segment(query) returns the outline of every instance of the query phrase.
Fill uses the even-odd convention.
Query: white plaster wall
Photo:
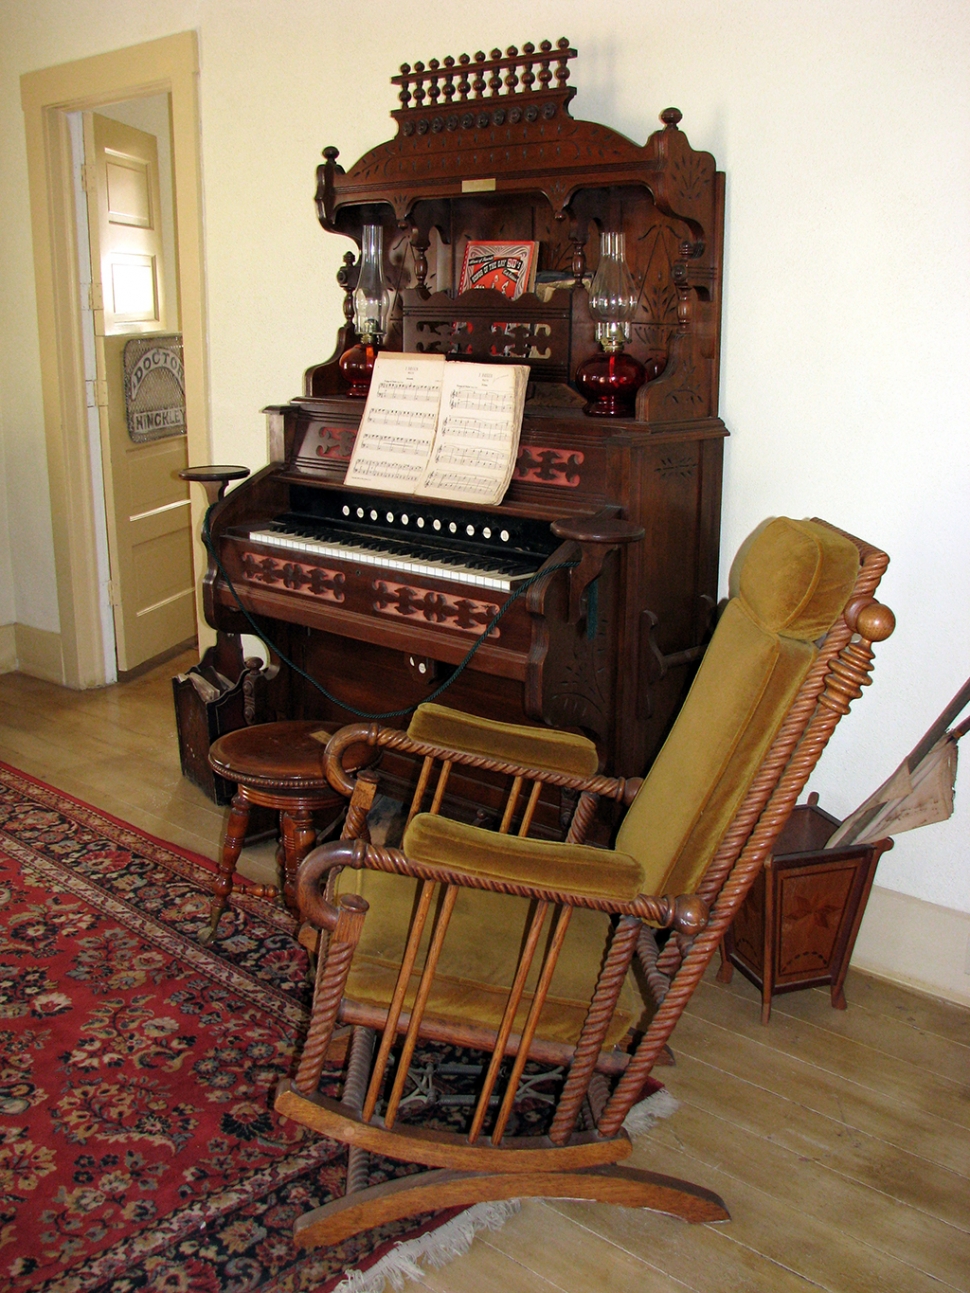
[[[165,6],[133,6],[120,0],[38,0],[0,13],[0,102],[10,127],[0,134],[0,293],[0,411],[7,442],[7,484],[18,617],[41,627],[55,626],[24,159],[17,79],[22,72],[193,27],[199,29],[213,458],[258,466],[264,459],[262,406],[297,394],[303,368],[328,356],[341,313],[333,276],[344,248],[315,225],[312,173],[323,145],[336,144],[346,164],[390,134],[391,76],[401,62],[567,34],[577,48],[574,115],[603,121],[642,142],[665,106],[677,105],[694,147],[709,148],[727,173],[728,211],[721,411],[730,428],[724,501],[723,568],[743,537],[768,514],[820,515],[885,547],[894,558],[882,592],[900,619],[896,635],[880,650],[875,684],[839,732],[813,783],[831,812],[847,813],[887,776],[970,672],[968,668],[970,536],[966,515],[970,381],[968,170],[970,10],[964,0],[812,0],[683,0],[671,7],[624,0],[473,4],[460,0],[424,8],[431,20],[417,21],[413,5],[391,0],[359,19],[346,5],[317,0],[170,0]],[[945,906],[970,912],[968,777],[962,772],[955,818],[900,839],[880,867],[879,884]]]
[[[13,570],[11,558],[8,525],[8,513],[6,497],[6,470],[2,423],[3,401],[0,391],[0,629],[15,622],[15,604],[13,584]]]
[[[19,29],[21,14],[0,9],[0,195],[0,485],[4,489],[0,510],[0,626],[19,619],[35,628],[57,631],[59,627],[48,489],[26,170],[26,147],[20,99],[19,75],[24,70]]]

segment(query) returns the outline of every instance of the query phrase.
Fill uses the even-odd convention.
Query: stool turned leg
[[[296,875],[300,864],[317,842],[311,813],[305,810],[294,809],[281,811],[281,823],[284,871],[283,882],[283,895],[286,906],[290,912],[296,914],[298,910],[296,898]]]
[[[250,814],[250,803],[238,792],[233,799],[219,864],[219,872],[214,885],[214,897],[211,908],[209,926],[199,937],[201,944],[207,944],[214,937],[220,920],[233,888],[233,878],[246,833]]]

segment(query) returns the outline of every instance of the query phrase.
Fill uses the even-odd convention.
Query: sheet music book
[[[509,486],[516,459],[529,374],[528,365],[482,364],[446,361],[444,355],[380,352],[377,357],[366,404],[345,480],[349,486],[487,505],[499,504]]]

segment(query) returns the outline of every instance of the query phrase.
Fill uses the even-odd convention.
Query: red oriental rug
[[[236,896],[216,947],[207,951],[196,942],[209,906],[210,865],[0,764],[0,1231],[0,1286],[12,1293],[131,1293],[142,1289],[213,1293],[223,1289],[327,1293],[350,1267],[370,1266],[388,1246],[452,1219],[453,1211],[360,1237],[339,1248],[304,1255],[291,1241],[294,1217],[343,1192],[346,1149],[279,1118],[271,1108],[272,1091],[298,1054],[308,1001],[305,954],[294,941],[292,918],[263,900]],[[396,1166],[375,1162],[384,1179]]]
[[[274,1114],[271,1097],[278,1080],[292,1072],[305,1028],[310,997],[305,953],[294,940],[294,919],[265,901],[237,892],[211,948],[197,943],[209,911],[212,863],[165,843],[0,763],[0,1227],[0,1288],[13,1293],[223,1293],[329,1293],[344,1281],[345,1293],[382,1288],[384,1275],[420,1274],[417,1258],[439,1265],[467,1248],[477,1228],[500,1225],[514,1204],[485,1204],[389,1225],[331,1249],[304,1254],[291,1241],[294,1218],[344,1193],[346,1149]],[[664,1117],[676,1106],[662,1087],[634,1113]],[[468,1073],[474,1052],[414,1058]],[[414,1168],[373,1157],[372,1185]]]

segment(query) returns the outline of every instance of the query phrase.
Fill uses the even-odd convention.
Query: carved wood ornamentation
[[[710,154],[693,149],[672,109],[643,143],[572,114],[574,53],[566,39],[409,65],[396,76],[392,138],[342,167],[336,147],[327,147],[318,171],[317,210],[322,225],[359,245],[364,224],[382,223],[386,281],[396,297],[384,349],[497,362],[524,362],[533,369],[518,458],[505,501],[469,522],[478,534],[514,530],[522,518],[547,525],[606,512],[644,528],[648,536],[618,559],[616,575],[598,579],[592,621],[582,595],[597,575],[602,546],[564,543],[535,562],[581,561],[572,572],[541,580],[510,608],[494,636],[451,683],[443,703],[516,722],[566,723],[593,734],[606,769],[634,776],[648,766],[690,682],[689,670],[671,671],[651,689],[652,712],[638,702],[640,617],[646,607],[659,618],[658,637],[668,655],[695,649],[703,639],[699,600],[716,595],[723,424],[716,414],[724,182]],[[345,316],[333,356],[307,370],[302,395],[270,408],[270,466],[221,500],[211,517],[212,538],[226,569],[245,586],[247,610],[267,620],[280,650],[314,675],[343,679],[332,702],[284,667],[267,683],[269,703],[278,714],[312,712],[328,723],[344,721],[343,697],[376,714],[425,697],[428,676],[410,677],[406,663],[411,654],[453,670],[504,596],[474,585],[403,572],[322,557],[323,571],[306,550],[264,546],[248,537],[291,513],[316,525],[319,495],[341,490],[363,402],[348,399],[337,359],[355,341],[352,322],[359,258],[340,247],[338,281]],[[596,269],[600,229],[622,229],[639,299],[628,349],[656,376],[642,387],[638,416],[605,424],[584,417],[582,397],[570,387],[577,367],[597,346],[586,290]],[[470,239],[536,240],[539,247],[537,290],[512,301],[484,290],[455,297],[465,248]],[[213,559],[204,586],[206,617],[225,635],[249,628]]]
[[[353,429],[325,427],[321,430],[319,442],[314,450],[319,458],[332,458],[349,461],[352,453],[356,433]]]
[[[429,623],[476,635],[481,633],[500,609],[499,605],[462,598],[451,599],[441,591],[378,580],[373,583],[375,595],[373,609],[378,613],[408,618],[419,617]],[[500,630],[496,626],[489,635],[490,639],[500,638]]]
[[[240,559],[246,582],[269,585],[280,584],[292,592],[339,603],[343,601],[345,576],[342,572],[295,562],[279,560],[244,550]]]
[[[519,452],[514,474],[514,479],[577,489],[581,482],[580,468],[586,456],[580,451],[532,446],[522,446]]]
[[[662,456],[657,468],[658,475],[662,478],[676,477],[683,479],[689,479],[695,474],[697,467],[696,455],[688,449]]]

